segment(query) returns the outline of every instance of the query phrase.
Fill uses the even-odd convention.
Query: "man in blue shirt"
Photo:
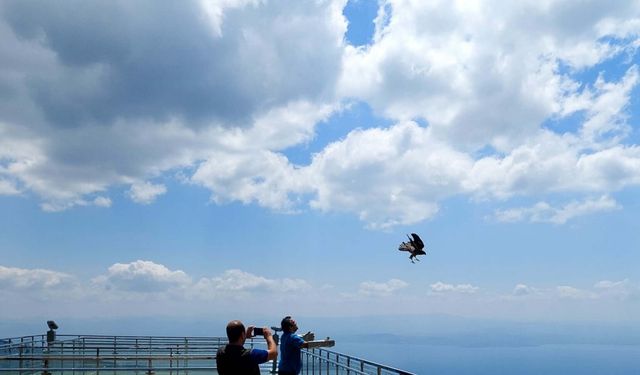
[[[246,329],[240,320],[233,320],[226,326],[226,331],[229,342],[225,347],[219,348],[216,355],[217,371],[219,375],[260,375],[259,363],[260,364],[277,358],[277,348],[271,332],[267,327],[263,327],[263,335],[267,343],[267,350],[257,349],[245,349],[243,346],[247,338],[254,337],[253,331],[255,327],[251,326]]]
[[[300,353],[301,348],[308,348],[308,342],[314,340],[314,334],[311,332],[307,332],[303,337],[294,333],[298,330],[297,322],[289,316],[286,316],[281,322],[281,326],[283,333],[280,340],[281,354],[278,371],[278,375],[298,375],[300,372],[302,367],[301,352]]]

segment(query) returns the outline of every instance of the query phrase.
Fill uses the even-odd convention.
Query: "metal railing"
[[[412,373],[405,371],[399,369],[356,357],[333,351],[319,348],[308,350],[302,350],[303,364],[302,374],[342,374],[365,375],[415,375]]]
[[[124,373],[143,375],[187,375],[191,372],[205,372],[209,374],[216,374],[215,354],[218,348],[227,343],[226,337],[115,336],[89,335],[58,335],[54,342],[46,342],[46,334],[0,339],[0,375],[120,375]],[[413,375],[408,372],[366,360],[325,349],[316,348],[302,351],[303,366],[301,374],[370,375]],[[266,342],[261,339],[248,339],[244,347],[266,348]],[[273,373],[276,367],[274,362],[261,365],[262,373]]]

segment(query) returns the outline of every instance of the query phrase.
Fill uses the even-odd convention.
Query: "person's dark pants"
[[[278,375],[297,375],[296,373],[292,372],[290,372],[286,371],[278,370]]]

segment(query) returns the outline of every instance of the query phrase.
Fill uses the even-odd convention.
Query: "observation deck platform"
[[[196,375],[217,375],[215,355],[219,346],[227,345],[227,337],[185,337],[139,336],[71,335],[57,335],[53,341],[47,342],[47,335],[35,335],[0,339],[0,375]],[[398,375],[413,375],[412,373],[320,347],[302,351],[303,366],[301,374]],[[261,374],[272,374],[277,373],[275,361],[271,361],[261,365]],[[248,339],[244,347],[266,348],[266,342],[262,339]]]

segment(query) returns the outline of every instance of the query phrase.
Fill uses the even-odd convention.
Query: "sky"
[[[368,316],[445,316],[512,321],[591,322],[640,326],[640,99],[639,92],[640,1],[561,0],[490,1],[330,0],[302,1],[237,0],[161,2],[151,1],[7,1],[0,2],[0,217],[0,320],[19,326],[52,318],[69,323],[84,319],[165,319],[184,322],[293,315],[319,319]],[[414,264],[397,247],[412,231],[422,236],[428,252]],[[135,322],[124,329],[135,333]]]

